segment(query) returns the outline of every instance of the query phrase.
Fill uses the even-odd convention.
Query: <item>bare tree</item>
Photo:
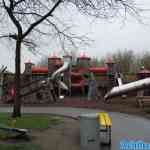
[[[149,62],[150,55],[149,52],[144,52],[144,54],[140,55],[137,54],[139,53],[133,53],[135,52],[131,50],[127,50],[128,49],[124,50],[120,50],[113,53],[108,56],[113,59],[113,60],[116,64],[117,66],[117,70],[122,73],[125,74],[132,73],[136,74],[141,67],[141,66],[145,66],[149,69],[148,65],[149,66],[150,66],[149,64],[150,60]],[[103,58],[103,60],[107,60],[107,56]]]
[[[122,73],[128,73],[134,70],[133,68],[132,68],[134,64],[135,58],[133,51],[129,50],[126,50],[122,51],[117,51],[117,52],[112,55],[114,56],[112,56],[114,61],[117,65],[118,71]]]
[[[127,13],[138,17],[138,10],[134,1],[135,0],[0,0],[0,23],[3,23],[8,26],[11,26],[8,31],[8,34],[4,33],[2,27],[0,31],[2,35],[1,37],[7,37],[15,40],[16,46],[15,55],[16,53],[15,62],[15,77],[16,97],[14,103],[13,117],[17,117],[21,116],[21,111],[20,88],[20,64],[21,48],[23,44],[35,50],[37,43],[35,44],[32,36],[34,33],[38,33],[51,36],[52,33],[56,33],[54,35],[58,37],[63,46],[65,41],[69,41],[72,45],[76,46],[76,42],[80,43],[85,42],[86,37],[78,36],[70,32],[66,32],[71,28],[69,26],[61,28],[58,26],[58,22],[62,24],[55,15],[54,12],[61,6],[72,4],[82,13],[99,18],[107,19],[123,13],[126,15]]]

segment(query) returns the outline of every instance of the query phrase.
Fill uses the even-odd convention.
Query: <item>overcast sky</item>
[[[81,16],[74,10],[69,12],[69,16],[73,21],[74,24],[79,26],[75,29],[79,33],[88,33],[89,36],[93,41],[90,46],[81,46],[81,49],[78,50],[78,54],[84,53],[90,56],[95,56],[99,58],[103,57],[104,56],[114,52],[118,50],[127,49],[133,50],[136,53],[143,53],[144,50],[149,50],[150,52],[150,13],[148,12],[147,12],[141,15],[144,15],[143,21],[142,19],[143,24],[139,23],[135,18],[129,17],[124,24],[123,19],[119,18],[117,18],[112,21],[97,20],[86,17]],[[57,55],[61,54],[60,53],[60,47],[53,42],[51,45],[47,44],[43,45],[45,44],[40,45],[41,55],[40,54],[36,55],[36,56],[29,52],[30,51],[23,50],[22,53],[22,72],[24,69],[24,62],[31,60],[35,63],[40,60],[41,57],[55,53]],[[0,65],[7,65],[9,70],[14,71],[14,47],[10,47],[9,44],[3,46],[3,43],[0,41],[1,42],[0,47],[0,53],[1,51],[0,60]],[[149,9],[150,7],[150,1],[148,0],[138,0],[138,1],[143,8]],[[62,15],[64,19],[68,18],[68,12],[64,12],[64,14]]]

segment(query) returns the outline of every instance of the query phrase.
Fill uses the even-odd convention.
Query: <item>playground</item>
[[[28,147],[38,150],[47,150],[51,149],[60,150],[77,150],[81,149],[82,142],[81,139],[81,122],[80,117],[83,114],[94,114],[99,126],[106,127],[102,132],[101,127],[99,131],[103,136],[96,139],[100,145],[101,149],[112,150],[120,150],[120,142],[123,140],[140,140],[150,144],[149,136],[150,134],[150,113],[149,115],[150,109],[149,92],[148,88],[150,83],[150,72],[143,67],[136,75],[124,75],[117,71],[117,66],[111,59],[107,60],[105,66],[91,66],[91,58],[84,55],[77,58],[76,64],[72,62],[72,56],[65,56],[61,58],[55,56],[48,58],[48,67],[40,67],[36,66],[30,61],[25,63],[25,70],[22,75],[21,82],[21,91],[20,95],[22,102],[22,115],[29,114],[34,116],[41,115],[51,117],[61,117],[62,121],[57,124],[48,123],[47,127],[31,128],[26,125],[32,121],[23,122],[24,126],[15,126],[15,119],[14,121],[14,125],[8,125],[4,123],[1,129],[17,135],[19,134],[19,138],[15,139],[10,138],[0,141],[4,145],[8,144],[8,148],[2,147],[3,150],[25,150],[21,147],[26,147],[30,150]],[[4,113],[11,113],[13,110],[13,104],[16,92],[14,86],[14,75],[9,73],[5,72],[6,68],[1,68],[1,85],[0,89],[1,97],[0,111]],[[27,134],[30,139],[27,140],[21,137]],[[98,120],[97,119],[97,113],[101,114]],[[42,120],[41,120],[34,125],[41,124]],[[109,134],[109,143],[108,140],[107,134]],[[7,118],[3,120],[11,120]],[[103,143],[107,143],[104,146]]]
[[[0,150],[150,150],[150,74],[149,27],[150,23],[149,16],[149,10],[150,2],[135,0],[77,0],[73,1],[57,0],[0,0],[0,48],[1,52],[0,61]]]

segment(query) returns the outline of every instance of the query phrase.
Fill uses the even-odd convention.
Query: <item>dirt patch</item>
[[[33,137],[33,141],[32,142],[36,144],[41,145],[42,150],[51,150],[49,149],[56,150],[80,150],[80,146],[79,131],[79,122],[76,120],[65,118],[64,119],[64,123],[54,126],[49,126],[51,127],[45,130],[34,130],[32,133]]]
[[[68,118],[64,118],[64,122],[60,124],[51,126],[47,129],[37,129],[31,130],[31,136],[30,141],[22,140],[14,140],[0,141],[0,144],[28,144],[26,143],[30,144],[39,145],[41,148],[41,150],[76,150],[80,150],[80,144],[79,127],[79,121],[72,119]]]

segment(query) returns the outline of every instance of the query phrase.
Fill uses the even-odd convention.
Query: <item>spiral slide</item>
[[[62,67],[61,67],[52,74],[51,79],[52,80],[56,80],[58,84],[59,84],[62,89],[67,90],[68,90],[68,88],[66,84],[57,78],[61,75],[62,71],[63,72],[69,68],[70,62],[71,61],[65,61]],[[57,81],[57,79],[58,79],[58,80]]]

